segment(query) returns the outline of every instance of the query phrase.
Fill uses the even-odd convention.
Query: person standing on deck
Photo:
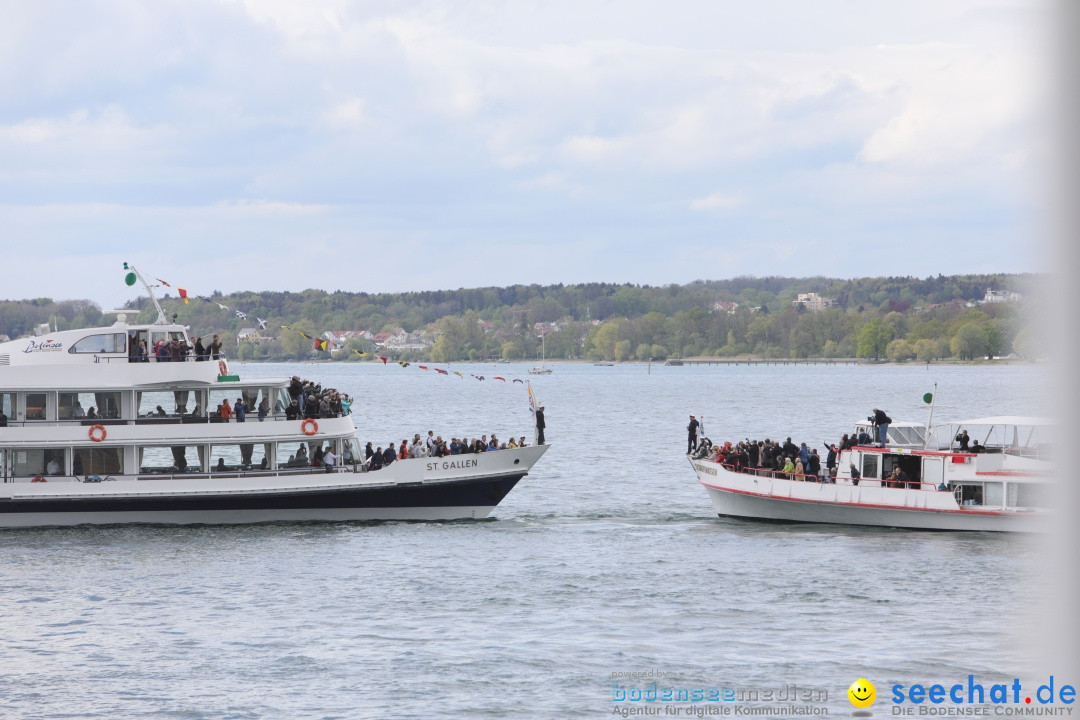
[[[877,428],[878,441],[881,447],[885,447],[887,443],[887,434],[888,428],[891,423],[891,419],[880,409],[874,407],[872,421]]]
[[[546,426],[544,414],[545,407],[541,406],[535,411],[535,418],[537,433],[537,444],[541,445],[545,444],[544,430]]]
[[[698,446],[697,434],[699,423],[695,416],[690,415],[690,421],[687,427],[688,435],[688,443],[687,454],[691,454]]]

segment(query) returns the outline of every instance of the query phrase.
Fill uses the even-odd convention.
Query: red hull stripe
[[[957,509],[916,508],[911,507],[868,503],[858,503],[835,501],[824,501],[808,499],[775,496],[767,493],[759,493],[718,486],[707,482],[699,478],[699,482],[706,487],[725,492],[771,499],[773,500],[835,506],[845,506],[863,508],[899,510],[918,512],[964,514],[996,516],[1006,516],[1020,513],[1007,513],[995,511],[988,511]]]
[[[1039,473],[1029,473],[1017,471],[976,471],[976,476],[1018,477],[1040,477],[1043,475]]]

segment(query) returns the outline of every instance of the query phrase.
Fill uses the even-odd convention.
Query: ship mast
[[[123,266],[125,270],[130,270],[143,285],[158,313],[158,317],[154,324],[167,325],[167,320],[164,312],[153,292],[150,286],[137,268],[125,262]]]

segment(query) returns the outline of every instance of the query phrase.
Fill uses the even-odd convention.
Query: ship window
[[[354,437],[343,441],[342,446],[342,451],[340,463],[343,465],[348,464],[354,465],[359,463],[363,459],[363,455],[358,440]],[[351,460],[346,464],[346,451],[351,454]]]
[[[31,448],[29,449],[17,449],[11,452],[12,464],[12,474],[16,477],[25,477],[59,475],[65,474],[65,460],[64,451],[59,449],[51,449]]]
[[[26,398],[26,405],[25,420],[44,420],[46,417],[46,393],[27,393]]]
[[[139,472],[145,474],[169,474],[189,472],[200,472],[204,455],[204,446],[179,446],[151,446],[139,448]]]
[[[10,419],[15,419],[16,415],[15,409],[16,407],[16,395],[13,393],[0,393],[0,410]]]
[[[987,482],[984,486],[984,505],[992,507],[999,507],[1003,505],[1004,496],[1002,483],[998,482]]]
[[[279,468],[302,468],[311,466],[311,459],[315,449],[321,444],[312,442],[293,442],[291,443],[279,443],[277,451],[277,464]]]
[[[290,405],[292,400],[286,388],[279,388],[277,394],[277,400],[274,406],[274,414],[284,414],[286,410]]]
[[[119,475],[123,473],[123,454],[121,448],[76,448],[73,452],[73,475]]]
[[[140,418],[151,417],[178,417],[182,415],[205,415],[201,406],[202,390],[175,390],[166,391],[139,392],[136,397],[137,405],[137,413]]]
[[[1022,483],[1010,482],[1008,486],[1008,506],[1016,508],[1047,508],[1051,507],[1050,487],[1040,483]]]
[[[862,477],[867,478],[878,478],[878,456],[873,454],[865,454],[863,457]]]
[[[242,443],[227,445],[211,445],[211,459],[210,472],[229,472],[267,469],[270,455],[269,444]]]
[[[58,419],[94,420],[99,419],[115,419],[120,417],[120,392],[79,393],[66,393],[60,392],[58,396]]]
[[[983,504],[983,485],[979,484],[965,485],[958,486],[959,490],[959,495],[958,500],[960,505],[967,506],[978,506]]]
[[[126,353],[127,349],[126,340],[126,335],[122,333],[110,333],[87,336],[78,341],[69,349],[69,353]]]

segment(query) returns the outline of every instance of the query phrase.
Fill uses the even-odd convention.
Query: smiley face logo
[[[876,698],[876,689],[874,685],[865,679],[861,678],[851,685],[848,690],[848,697],[851,703],[857,708],[866,708],[873,704]]]

